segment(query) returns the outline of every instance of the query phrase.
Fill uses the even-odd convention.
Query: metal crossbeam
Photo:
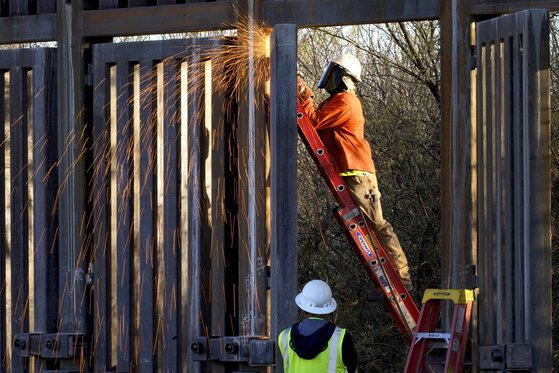
[[[225,28],[235,20],[234,7],[237,1],[228,1],[120,8],[85,10],[81,13],[84,37],[120,36],[217,30]],[[260,0],[261,18],[271,25],[282,23],[293,23],[301,27],[309,27],[406,21],[436,19],[440,18],[440,0],[367,0],[353,1],[351,6],[340,0],[311,0],[292,2],[264,1]],[[36,15],[0,17],[0,44],[56,40],[56,13],[45,13]],[[478,0],[471,3],[471,15],[475,17],[505,14],[524,9],[544,8],[552,10],[559,10],[559,2],[552,0],[529,1],[513,0],[506,2],[494,0]]]

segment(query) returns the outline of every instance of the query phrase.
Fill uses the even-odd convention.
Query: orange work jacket
[[[370,146],[364,136],[364,118],[360,101],[353,92],[344,91],[336,94],[315,107],[313,99],[309,98],[302,103],[303,108],[320,137],[334,164],[335,169],[339,174],[351,170],[375,172]]]

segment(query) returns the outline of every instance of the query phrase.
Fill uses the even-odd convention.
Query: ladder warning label
[[[399,302],[401,308],[401,312],[404,318],[410,329],[412,329],[416,326],[416,322],[415,321],[409,312],[407,308],[403,302]]]
[[[375,269],[375,272],[380,283],[382,287],[387,288],[385,289],[390,290],[389,286],[388,288],[388,283],[383,273],[381,268],[377,266]]]

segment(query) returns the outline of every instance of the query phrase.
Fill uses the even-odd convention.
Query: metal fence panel
[[[10,262],[11,300],[10,304],[11,312],[11,334],[29,332],[29,322],[26,304],[29,297],[29,250],[27,237],[28,233],[29,218],[28,211],[26,207],[29,203],[27,188],[27,173],[28,145],[27,141],[28,131],[28,110],[27,74],[21,66],[10,68],[10,126],[6,133],[9,138],[10,175],[9,186],[9,199],[11,220],[10,239],[10,251],[9,258]],[[12,358],[12,371],[23,371],[23,359],[13,353]]]
[[[478,250],[480,282],[479,313],[479,352],[481,369],[532,369],[539,371],[551,371],[551,260],[549,130],[549,16],[547,11],[534,9],[478,23],[476,27],[477,71],[477,126]]]
[[[207,214],[209,197],[217,210],[221,205],[206,193],[208,184],[203,178],[203,161],[211,158],[223,140],[203,146],[210,134],[203,132],[205,112],[212,105],[212,94],[204,97],[203,88],[207,71],[200,67],[200,54],[210,42],[206,40],[171,40],[155,42],[95,45],[94,50],[94,156],[96,169],[92,194],[95,205],[95,259],[96,289],[94,297],[95,370],[104,370],[116,364],[118,370],[139,369],[143,371],[193,371],[196,367],[189,355],[190,341],[196,336],[203,335],[202,322],[211,325],[212,319],[202,309],[213,307],[207,299],[212,272],[208,266],[212,253],[204,236],[209,237],[210,225]]]
[[[281,331],[297,322],[297,309],[285,299],[294,299],[298,290],[297,277],[292,269],[297,268],[297,182],[295,176],[297,165],[297,138],[296,111],[288,109],[295,106],[296,96],[297,30],[295,25],[277,25],[271,36],[271,61],[270,124],[271,196],[270,207],[273,212],[271,226],[271,272],[270,276],[271,302],[270,307],[271,329],[270,333],[272,338],[276,338]],[[276,371],[283,372],[283,365],[276,361]],[[276,359],[280,357],[279,350],[276,346]]]
[[[94,64],[93,71],[95,85],[94,87],[95,93],[93,101],[93,165],[93,186],[90,192],[89,200],[93,207],[93,222],[94,242],[92,256],[92,260],[95,265],[94,289],[96,298],[93,313],[94,340],[90,351],[94,358],[94,365],[102,367],[108,366],[108,348],[109,330],[108,325],[110,318],[108,312],[109,308],[107,304],[108,296],[108,289],[107,266],[109,251],[109,229],[110,215],[106,207],[109,201],[109,185],[107,177],[109,171],[108,162],[109,135],[106,130],[106,123],[109,116],[107,104],[109,92],[110,81],[107,77],[110,68],[105,64]]]
[[[133,81],[131,81],[131,67],[128,61],[118,61],[116,65],[116,79],[111,78],[111,85],[116,81],[115,91],[117,96],[111,100],[111,113],[115,103],[116,121],[116,126],[112,120],[110,130],[116,132],[116,145],[111,144],[113,155],[111,164],[116,180],[116,201],[112,198],[111,202],[116,202],[116,208],[111,211],[113,220],[116,218],[117,224],[116,239],[110,241],[116,243],[116,271],[111,272],[116,274],[116,303],[119,335],[117,347],[117,370],[128,370],[130,362],[130,350],[131,346],[128,342],[128,337],[131,332],[131,288],[130,266],[133,261],[133,249],[132,210],[133,206],[132,197],[134,192],[133,185],[132,162],[133,126],[130,121],[132,108],[129,104],[130,97],[132,97]],[[113,256],[115,247],[111,246]]]
[[[162,126],[158,126],[158,130],[162,130],[160,143],[162,147],[159,159],[158,175],[159,189],[163,195],[163,217],[161,242],[163,246],[159,260],[161,267],[158,282],[162,284],[157,300],[160,304],[161,310],[159,317],[163,327],[160,347],[163,351],[163,371],[178,371],[178,322],[179,312],[177,307],[180,297],[178,290],[181,286],[178,275],[178,267],[180,259],[179,246],[179,231],[180,227],[179,218],[179,195],[178,174],[180,170],[178,159],[180,152],[178,145],[178,138],[180,122],[180,112],[177,100],[180,71],[180,61],[174,60],[158,66],[158,84],[163,84],[163,92],[160,92],[158,98],[162,96],[165,108],[162,118]]]
[[[269,235],[266,181],[267,133],[263,86],[252,93],[261,106],[239,105],[239,93],[231,86],[218,91],[215,68],[206,51],[223,43],[207,39],[94,45],[92,71],[92,127],[81,134],[72,134],[58,145],[55,50],[6,51],[0,53],[0,115],[5,129],[0,134],[5,145],[0,154],[4,174],[0,197],[5,212],[0,218],[3,239],[0,244],[0,298],[6,307],[0,307],[0,340],[2,369],[12,371],[61,369],[78,366],[99,371],[122,370],[197,372],[203,367],[215,371],[235,366],[247,368],[247,356],[221,350],[224,339],[247,348],[251,337],[257,358],[270,365],[272,357],[260,354],[259,347],[271,351],[271,344],[261,344],[260,338],[268,336],[266,294]],[[68,181],[57,179],[71,174],[74,169],[56,170],[63,151],[75,151],[88,162],[87,207],[79,232],[85,244],[78,258],[68,258],[69,262],[88,261],[87,271],[59,277],[58,216],[56,201]],[[88,310],[92,328],[76,325],[89,333],[89,355],[75,360],[30,358],[29,349],[13,342],[15,333],[58,333],[59,319],[70,318],[75,310]],[[195,362],[190,349],[193,339],[213,339],[211,362]],[[85,291],[59,313],[60,298],[77,281]],[[76,150],[74,137],[84,137],[84,148]],[[295,286],[296,277],[290,272],[289,284]],[[242,72],[225,68],[227,74]],[[294,59],[288,70],[294,73]]]
[[[189,237],[187,242],[181,241],[181,253],[186,253],[187,257],[182,263],[182,268],[186,269],[186,273],[181,272],[190,279],[190,283],[182,279],[185,286],[181,287],[182,300],[181,305],[185,322],[188,322],[189,330],[182,330],[181,335],[189,341],[196,336],[205,335],[208,326],[201,323],[200,319],[206,320],[211,319],[211,308],[207,301],[210,287],[209,280],[209,274],[211,270],[210,257],[204,254],[208,246],[208,231],[209,221],[205,213],[207,209],[207,198],[201,198],[204,194],[205,185],[204,172],[204,156],[208,153],[201,139],[204,132],[202,125],[190,125],[186,131],[181,132],[181,147],[187,149],[187,158],[181,156],[181,176],[187,178],[185,182],[190,193],[185,197],[181,197],[181,220],[188,222],[183,227],[182,235]],[[199,53],[194,50],[190,65],[181,74],[182,87],[181,102],[181,115],[189,122],[196,118],[204,100],[195,87],[203,86],[203,78],[201,58]],[[200,372],[202,367],[191,362],[192,354],[185,354],[187,371]],[[189,305],[182,305],[183,301],[188,301]]]
[[[37,369],[42,364],[37,360],[30,362],[24,359],[22,352],[25,346],[16,340],[15,335],[21,333],[56,333],[57,303],[52,301],[58,295],[58,252],[56,236],[57,213],[56,196],[58,185],[56,173],[52,172],[56,164],[56,125],[55,96],[56,89],[55,72],[55,49],[32,49],[22,50],[0,51],[0,80],[1,89],[0,110],[3,126],[2,134],[1,161],[2,176],[1,181],[2,197],[0,201],[2,208],[2,243],[0,251],[0,296],[1,300],[0,321],[0,362],[2,370],[23,371],[33,363]]]
[[[138,351],[138,366],[141,372],[154,370],[153,358],[154,334],[153,322],[154,300],[153,268],[153,255],[155,251],[155,222],[157,218],[156,213],[152,207],[155,203],[154,194],[155,190],[155,177],[152,171],[156,152],[156,143],[152,140],[156,138],[155,126],[148,126],[142,131],[135,127],[134,144],[139,146],[135,153],[139,155],[139,177],[135,184],[135,190],[142,190],[136,198],[135,207],[140,213],[140,218],[136,223],[140,233],[138,238],[139,242],[134,242],[135,246],[139,248],[139,263],[134,267],[134,271],[139,271],[140,281],[136,284],[134,293],[138,300],[139,308],[138,344],[136,347]],[[155,79],[150,73],[154,67],[154,62],[150,60],[141,60],[138,65],[134,75],[135,89],[145,93],[155,83]],[[149,123],[150,117],[156,108],[156,104],[149,95],[141,99],[137,97],[133,107],[139,112],[133,113],[136,119],[139,113],[139,123]]]
[[[57,115],[55,99],[57,92],[55,69],[55,50],[49,50],[40,61],[35,61],[30,74],[32,74],[32,89],[29,93],[33,100],[30,130],[32,134],[31,153],[33,170],[29,177],[33,184],[32,205],[32,226],[29,231],[32,236],[33,245],[30,252],[33,275],[34,283],[29,283],[33,288],[33,296],[34,304],[32,316],[33,320],[32,331],[36,333],[52,333],[57,331],[58,307],[58,302],[54,302],[58,297],[59,292],[58,285],[58,211],[56,203],[58,190],[58,178],[53,169],[57,162]],[[35,370],[45,368],[44,362],[34,359]]]

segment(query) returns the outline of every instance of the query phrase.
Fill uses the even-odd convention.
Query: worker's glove
[[[313,92],[308,86],[304,80],[301,76],[297,76],[297,97],[299,101],[301,103],[305,101],[310,98],[314,98],[314,94]]]

